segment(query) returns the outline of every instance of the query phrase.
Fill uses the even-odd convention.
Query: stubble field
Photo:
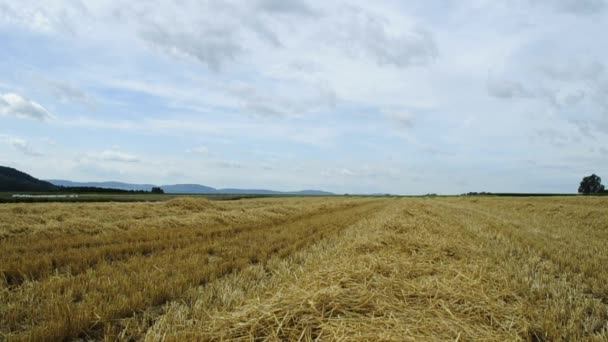
[[[608,199],[595,197],[543,198],[272,198],[217,202],[193,198],[179,198],[157,203],[80,203],[0,204],[0,340],[46,341],[51,340],[141,340],[149,341],[220,340],[396,340],[476,340],[501,341],[608,340]]]

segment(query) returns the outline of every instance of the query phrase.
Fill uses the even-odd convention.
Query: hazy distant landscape
[[[269,195],[273,194],[308,195],[332,195],[332,193],[318,190],[284,191],[286,192],[260,189],[219,189],[197,184],[175,184],[173,185],[163,185],[159,186],[167,193],[184,194],[256,194],[260,195],[264,194]],[[133,184],[118,182],[75,182],[63,180],[46,180],[55,185],[67,187],[88,187],[109,188],[125,190],[142,191],[149,191],[158,185],[146,184]]]

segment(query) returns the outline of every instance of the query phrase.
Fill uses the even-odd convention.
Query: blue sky
[[[18,1],[0,1],[0,164],[15,167],[40,178],[85,181],[113,180],[155,184],[198,183],[216,187],[266,188],[279,190],[322,189],[341,193],[376,192],[411,194],[487,191],[575,192],[581,178],[593,172],[608,177],[608,49],[603,36],[608,29],[608,5],[605,0],[321,1],[303,0],[197,1]]]

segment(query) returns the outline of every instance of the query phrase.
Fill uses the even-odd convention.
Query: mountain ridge
[[[49,182],[40,180],[26,173],[10,167],[0,166],[0,190],[5,191],[52,191],[57,189],[57,186]]]
[[[223,188],[219,189],[199,184],[169,184],[160,186],[166,193],[179,194],[245,194],[268,195],[278,195],[282,194],[293,195],[336,195],[333,193],[320,190],[315,190],[281,191],[262,189],[249,189]],[[55,179],[45,180],[54,185],[68,187],[88,187],[111,188],[126,190],[139,190],[150,191],[152,187],[158,186],[151,184],[137,184],[112,181],[102,182],[78,182]]]

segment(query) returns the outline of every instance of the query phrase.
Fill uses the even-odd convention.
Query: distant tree
[[[586,195],[589,194],[595,194],[604,192],[604,185],[601,184],[601,178],[593,173],[591,176],[584,177],[581,182],[579,187],[578,192]]]
[[[164,194],[164,190],[162,188],[158,187],[154,187],[151,189],[151,193],[158,194]]]

